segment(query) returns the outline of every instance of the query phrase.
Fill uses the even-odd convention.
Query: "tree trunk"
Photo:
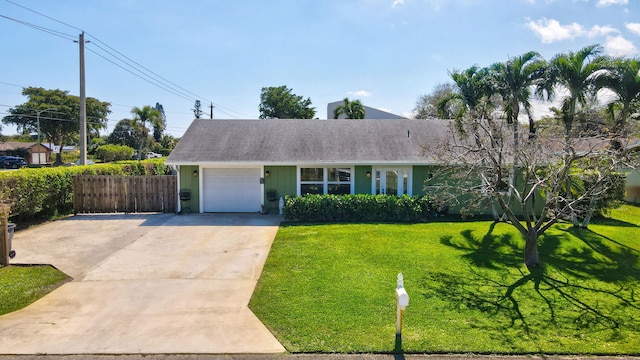
[[[537,230],[533,229],[529,229],[527,233],[525,238],[524,259],[525,264],[529,269],[539,267],[538,252],[538,237]]]
[[[63,164],[62,155],[62,153],[63,145],[60,145],[60,148],[58,153],[57,154],[55,164],[59,166]]]

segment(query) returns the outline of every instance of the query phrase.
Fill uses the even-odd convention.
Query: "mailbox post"
[[[401,336],[402,330],[402,320],[403,312],[409,304],[409,296],[404,288],[404,284],[402,272],[398,274],[396,293],[397,307],[396,332],[396,336]]]

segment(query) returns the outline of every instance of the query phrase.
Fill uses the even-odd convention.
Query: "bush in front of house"
[[[104,162],[109,162],[125,160],[129,160],[133,157],[135,150],[128,146],[124,145],[106,144],[98,147],[95,152],[96,156]]]
[[[414,222],[425,221],[433,217],[436,209],[433,200],[426,196],[417,196],[411,197],[407,195],[397,196],[361,194],[354,195],[312,195],[287,197],[283,210],[285,219],[291,221],[320,222]]]
[[[17,221],[24,221],[45,218],[60,214],[70,214],[73,210],[73,199],[72,195],[73,175],[121,175],[125,176],[146,175],[166,175],[171,174],[171,168],[165,165],[163,158],[143,161],[130,161],[107,164],[83,166],[25,169],[0,172],[0,190],[11,207],[10,219]]]

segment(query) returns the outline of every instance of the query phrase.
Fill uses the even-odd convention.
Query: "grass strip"
[[[10,265],[6,267],[0,268],[0,315],[12,312],[21,309],[34,302],[56,288],[69,279],[65,274],[56,269],[51,266],[45,265],[21,266]]]

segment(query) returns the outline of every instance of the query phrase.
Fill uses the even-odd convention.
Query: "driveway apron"
[[[14,263],[49,263],[75,278],[26,308],[0,317],[0,354],[78,354],[279,353],[286,351],[247,306],[278,228],[280,217],[251,214],[202,214],[178,216],[170,214],[80,215],[16,233],[12,246],[18,253]]]

